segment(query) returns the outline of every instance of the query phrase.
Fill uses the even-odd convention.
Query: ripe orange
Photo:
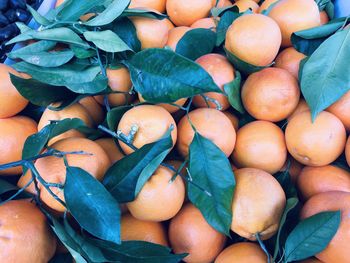
[[[50,124],[50,121],[57,121],[62,120],[68,118],[78,118],[82,120],[88,127],[93,127],[93,121],[91,117],[85,107],[78,103],[75,103],[59,111],[52,110],[48,108],[45,109],[38,124],[38,131],[42,130],[46,125]],[[84,137],[84,134],[75,130],[70,130],[66,132],[57,136],[50,140],[49,145],[50,145],[60,140],[65,138],[76,137]],[[60,103],[53,103],[51,106],[57,107]]]
[[[301,261],[300,263],[324,263],[316,258],[309,258],[309,259]]]
[[[82,99],[79,102],[87,111],[91,117],[93,121],[95,126],[96,126],[103,122],[105,115],[104,111],[100,104],[95,100],[93,96],[89,96]]]
[[[181,208],[185,197],[185,188],[184,183],[181,177],[177,176],[175,180],[171,183],[172,176],[175,174],[168,168],[160,166],[154,173],[144,186],[134,201],[127,203],[128,211],[136,218],[141,220],[154,221],[158,222],[168,220],[175,216]]]
[[[350,219],[349,215],[350,211],[350,193],[342,192],[327,192],[318,194],[312,197],[307,201],[302,209],[301,214],[301,218],[304,219],[318,213],[326,211],[335,211],[340,210],[342,214],[340,226],[336,234],[328,245],[325,250],[324,250],[315,256],[323,262],[332,263],[348,262],[350,237]]]
[[[217,0],[212,0],[212,6],[215,7],[215,6],[219,8],[231,6],[233,4],[228,0],[219,0],[217,6],[216,3]]]
[[[143,241],[154,243],[165,246],[168,246],[167,235],[166,231],[163,225],[159,222],[143,221],[135,218],[129,214],[124,214],[121,219],[121,239],[124,241],[130,241],[134,240]]]
[[[226,35],[225,46],[227,50],[237,57],[246,62],[258,66],[265,66],[270,64],[276,56],[279,50],[281,43],[281,32],[276,22],[268,17],[260,14],[247,14],[249,15],[244,15],[236,19],[228,29]]]
[[[18,262],[22,263],[47,262],[53,257],[56,249],[56,240],[49,227],[43,213],[32,203],[22,200],[13,200],[1,205],[0,210],[1,225],[0,230],[0,248],[1,262]]]
[[[190,0],[192,1],[184,0],[167,0],[166,4],[166,8],[168,16],[169,16],[171,21],[177,26],[189,26],[199,19],[204,18],[208,16],[211,8],[212,8],[212,0]]]
[[[276,58],[274,67],[281,68],[286,70],[290,73],[297,79],[299,79],[299,67],[301,60],[307,57],[303,54],[299,52],[293,47],[290,47],[285,49],[281,52],[279,54]]]
[[[26,139],[31,135],[37,133],[37,123],[31,119],[27,117],[21,116],[16,116],[10,118],[0,119],[0,165],[5,164],[11,162],[18,161],[22,159],[22,152]],[[16,167],[0,171],[0,175],[14,175],[22,173],[22,169],[21,165]]]
[[[350,173],[343,169],[336,166],[330,165],[325,166],[317,167],[304,167],[299,176],[297,182],[298,188],[304,200],[308,200],[311,197],[317,194],[324,192],[335,191],[339,191],[350,192]]]
[[[178,124],[178,139],[177,148],[180,154],[185,157],[188,155],[189,147],[192,141],[194,136],[194,132],[188,119],[189,117],[198,132],[198,133],[210,140],[225,153],[226,156],[229,156],[232,152],[235,146],[236,138],[236,133],[234,128],[230,120],[221,112],[215,109],[207,108],[200,108],[190,112],[188,116],[183,117]]]
[[[156,141],[163,137],[169,129],[172,124],[174,129],[171,131],[171,135],[173,143],[175,146],[177,135],[177,129],[176,124],[173,118],[170,113],[163,108],[159,106],[153,105],[141,105],[133,108],[126,112],[123,116],[120,121],[117,129],[126,135],[128,135],[133,127],[139,127],[134,137],[133,141],[133,145],[138,148],[141,148],[143,145],[151,143]],[[120,141],[119,142],[121,147],[123,151],[127,154],[134,152],[130,147]]]
[[[267,121],[255,121],[247,124],[238,130],[235,148],[231,157],[235,164],[239,167],[243,168],[247,167],[261,169],[269,173],[273,174],[280,170],[286,162],[287,156],[287,151],[283,131],[276,125]]]
[[[216,31],[216,26],[217,28],[216,20],[212,17],[208,17],[210,18],[203,18],[196,21],[191,25],[191,28],[196,28],[213,29],[211,30]]]
[[[169,30],[169,33],[167,41],[166,46],[169,46],[174,52],[176,49],[176,47],[181,38],[189,31],[191,30],[191,28],[186,26],[180,26]]]
[[[207,54],[200,57],[195,61],[205,70],[206,70],[213,79],[216,85],[223,91],[224,89],[224,85],[234,80],[235,76],[235,71],[233,67],[228,60],[224,56],[219,54],[211,53],[212,54]],[[223,111],[229,108],[231,106],[226,95],[213,92],[208,93],[204,93],[203,95],[216,100],[221,106]],[[193,103],[197,107],[207,107],[205,100],[199,95],[194,97]],[[207,102],[212,109],[218,107],[212,102]]]
[[[240,263],[266,263],[267,261],[267,256],[257,244],[248,242],[240,242],[232,245],[228,247],[220,253],[218,257],[216,258],[215,263],[231,263],[235,262]]]
[[[319,114],[313,124],[312,121],[310,112],[306,111],[293,117],[289,122],[286,128],[285,135],[287,147],[290,154],[300,163],[310,166],[323,166],[331,163],[343,152],[346,141],[346,132],[344,126],[336,116],[330,113],[324,111]]]
[[[66,152],[77,151],[83,151],[91,155],[84,155],[70,154],[66,156],[69,165],[82,168],[88,172],[98,180],[102,180],[105,173],[111,164],[108,156],[102,148],[95,142],[85,138],[67,138],[54,143],[51,147],[60,151]],[[66,177],[66,168],[64,164],[63,158],[59,158],[50,156],[38,160],[35,162],[35,166],[42,178],[47,182],[64,184]],[[40,198],[50,208],[58,212],[64,212],[65,208],[60,203],[54,199],[48,191],[44,188],[42,184],[38,184],[40,191]],[[28,171],[25,175],[21,177],[18,183],[18,187],[23,187],[32,177],[31,171]],[[64,190],[54,187],[49,187],[60,199],[64,201]],[[30,188],[33,189],[33,183]]]
[[[320,24],[323,25],[328,23],[329,22],[329,18],[326,12],[327,11],[321,11],[320,14]]]
[[[188,202],[170,222],[169,231],[169,238],[171,246],[175,253],[189,253],[189,255],[183,259],[184,262],[191,263],[201,262],[202,263],[209,263],[213,261],[223,248],[226,240],[225,236],[217,231],[208,224],[198,208]]]
[[[118,147],[112,138],[101,138],[95,141],[95,142],[102,147],[107,154],[112,164],[113,164],[118,161],[124,157],[124,155]]]
[[[223,112],[226,116],[227,117],[229,118],[236,132],[238,131],[239,127],[239,121],[238,117],[234,115],[234,114],[229,111],[223,111]]]
[[[156,10],[161,13],[163,13],[165,12],[166,0],[131,0],[128,8],[143,8]]]
[[[345,152],[347,162],[350,167],[350,137],[349,137],[346,143]]]
[[[333,114],[339,118],[341,120],[345,127],[347,131],[350,131],[350,118],[347,113],[350,111],[350,91],[349,91],[338,100],[338,101],[333,104],[328,108],[325,110]]]
[[[173,113],[177,112],[180,108],[176,106],[174,106],[168,103],[159,103],[157,105],[162,107],[168,111],[169,113]],[[186,103],[187,99],[188,98],[182,98],[173,103],[179,106],[183,106]],[[140,102],[145,102],[145,101],[141,94],[139,92],[138,94],[138,98]]]
[[[108,95],[108,101],[111,107],[121,106],[127,104],[131,102],[133,98],[131,94],[128,94],[132,86],[130,75],[128,69],[123,67],[116,69],[107,69],[106,71],[108,79],[108,84],[111,89],[115,92],[124,92],[122,93],[116,93]],[[95,96],[95,99],[102,105],[104,105],[104,95]]]
[[[257,13],[259,8],[259,6],[255,1],[251,0],[239,0],[235,2],[234,6],[237,6],[239,10],[240,13],[247,11],[249,9],[250,9],[255,13]]]
[[[310,111],[309,107],[305,100],[301,98],[299,101],[298,105],[297,106],[293,112],[287,119],[289,121],[295,116],[299,114],[300,113],[307,111],[308,112]]]
[[[265,0],[260,6],[258,10],[258,13],[262,13],[263,11],[268,9],[270,6],[271,5],[279,0]]]
[[[256,119],[274,122],[280,121],[288,117],[294,111],[298,104],[300,95],[300,89],[297,80],[286,70],[278,68],[274,68],[267,68],[249,75],[242,88],[241,94],[242,102],[246,110]]]
[[[0,118],[6,118],[11,117],[15,115],[21,111],[27,106],[28,102],[17,90],[11,82],[10,77],[10,73],[18,77],[23,77],[23,74],[20,74],[10,67],[4,64],[0,64],[0,102],[1,100],[0,107]]]
[[[233,215],[231,227],[232,230],[239,235],[250,240],[256,240],[255,234],[259,234],[262,240],[270,239],[278,230],[280,219],[284,210],[286,202],[285,194],[282,188],[276,179],[270,174],[258,169],[250,168],[243,168],[235,171],[236,186],[233,199],[232,210]]]
[[[292,45],[290,38],[293,32],[315,27],[320,25],[320,16],[318,6],[314,0],[282,0],[274,6],[268,16],[274,19],[278,24],[281,30],[282,34],[282,47],[288,47]]]

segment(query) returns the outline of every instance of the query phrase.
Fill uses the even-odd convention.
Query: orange
[[[294,111],[293,112],[287,119],[289,122],[294,116],[298,115],[298,114],[306,111],[309,112],[310,110],[308,105],[304,99],[300,99],[298,104]]]
[[[341,120],[345,127],[347,131],[350,131],[350,116],[349,118],[348,113],[350,110],[350,90],[337,101],[325,110],[333,114],[339,118]]]
[[[343,169],[336,166],[330,165],[325,166],[317,167],[304,167],[300,174],[298,178],[297,185],[302,197],[306,200],[315,195],[324,192],[335,191],[339,191],[350,192],[350,173]]]
[[[167,0],[166,5],[167,14],[172,22],[177,26],[189,26],[199,19],[207,17],[212,7],[212,0],[190,0],[192,1],[184,0]]]
[[[199,210],[193,204],[187,203],[180,211],[170,222],[169,231],[169,238],[171,246],[175,253],[189,253],[189,255],[183,259],[184,262],[191,263],[201,262],[202,263],[208,263],[213,262],[217,255],[220,253],[224,246],[226,240],[225,236],[217,231],[209,225]]]
[[[261,169],[269,173],[274,174],[282,168],[287,158],[287,151],[283,131],[276,125],[267,121],[253,121],[240,128],[237,133],[236,145],[231,158],[238,167],[247,167]]]
[[[98,180],[102,180],[105,173],[111,164],[108,156],[102,148],[95,142],[85,138],[66,138],[54,143],[51,147],[62,152],[83,151],[88,154],[81,155],[73,154],[66,155],[69,166],[79,167],[85,170]],[[66,168],[63,159],[52,156],[51,156],[36,160],[35,166],[42,178],[49,183],[57,183],[64,184],[66,177]],[[48,191],[39,182],[40,196],[41,200],[49,207],[58,212],[64,212],[65,208],[60,203],[54,199]],[[18,187],[23,187],[32,177],[31,171],[28,171],[25,175],[21,177],[18,183]],[[56,187],[49,187],[60,199],[64,201],[64,190]],[[33,183],[29,190],[33,189]]]
[[[110,106],[113,107],[124,105],[129,103],[132,101],[132,97],[129,93],[131,89],[132,85],[130,75],[128,69],[124,67],[121,67],[117,69],[107,69],[106,71],[108,79],[108,84],[112,91],[117,92],[124,92],[122,93],[116,93],[108,95],[108,101]],[[95,96],[95,99],[102,105],[104,105],[104,95]]]
[[[317,3],[313,0],[280,0],[272,9],[268,16],[274,19],[278,24],[281,30],[282,34],[282,46],[287,47],[292,46],[290,38],[293,32],[299,31],[310,28],[315,27],[320,25],[320,16],[318,7]]]
[[[210,18],[203,18],[196,21],[191,25],[191,28],[197,28],[212,29],[213,31],[217,31],[216,30],[217,25],[215,19],[212,17],[208,17]]]
[[[166,0],[131,0],[128,8],[143,8],[156,10],[161,13],[163,13],[165,12]]]
[[[350,139],[349,139],[350,137],[349,137],[346,144],[345,150],[346,160],[349,166],[350,166]]]
[[[177,148],[180,154],[185,157],[188,155],[189,147],[193,139],[195,132],[194,132],[188,119],[189,118],[196,129],[198,133],[210,140],[218,147],[223,151],[226,156],[229,156],[232,152],[235,146],[236,138],[236,133],[234,128],[229,118],[227,117],[221,112],[215,109],[207,108],[200,108],[192,111],[186,116],[183,117],[178,124],[178,131]]]
[[[304,166],[300,163],[295,160],[294,158],[290,157],[288,159],[280,171],[282,172],[286,171],[286,170],[289,164],[289,172],[290,178],[293,184],[295,184]]]
[[[0,64],[0,102],[1,100],[0,107],[0,118],[6,118],[11,117],[15,115],[24,109],[28,105],[28,100],[23,97],[17,90],[12,83],[10,77],[10,73],[18,77],[23,77],[23,75],[17,72],[10,67],[4,64]]]
[[[136,28],[136,32],[137,36],[141,43],[141,49],[152,48],[163,48],[167,42],[170,21],[168,19],[164,19],[160,20],[151,18],[143,17],[130,17],[131,20]]]
[[[264,240],[268,239],[274,235],[278,230],[280,219],[284,210],[286,202],[285,194],[282,188],[276,179],[270,174],[258,169],[250,168],[243,168],[235,171],[236,186],[235,188],[232,207],[233,218],[232,219],[231,230],[241,236],[250,240],[256,240],[255,234],[259,234],[261,239]]]
[[[275,67],[287,70],[290,73],[297,79],[299,79],[299,67],[301,60],[307,57],[303,54],[299,52],[293,47],[290,47],[285,49],[281,52],[279,54],[276,58],[275,63]]]
[[[280,121],[288,117],[294,111],[298,104],[300,95],[300,89],[297,80],[286,70],[278,68],[266,68],[262,70],[249,75],[242,88],[241,94],[242,102],[246,110],[256,119],[274,122]]]
[[[184,183],[181,177],[177,176],[175,180],[171,181],[172,177],[174,173],[168,168],[160,166],[146,183],[141,190],[134,201],[127,203],[128,211],[136,218],[141,220],[154,221],[158,222],[168,220],[175,216],[181,208],[185,197],[185,188]]]
[[[302,209],[301,214],[301,218],[304,219],[311,216],[321,212],[328,211],[335,211],[340,210],[342,215],[341,218],[341,222],[337,232],[325,250],[324,250],[315,256],[323,262],[332,263],[349,262],[349,254],[350,232],[350,219],[349,215],[350,211],[350,193],[342,192],[328,192],[324,193],[321,193],[312,197],[307,201]]]
[[[60,6],[65,0],[57,0],[55,6],[56,7]]]
[[[27,117],[21,116],[17,116],[5,119],[0,119],[0,165],[21,160],[22,158],[22,152],[26,139],[37,132],[37,126],[36,122],[31,119]],[[0,170],[0,175],[14,175],[22,173],[22,169],[21,165],[16,167],[4,170]]]
[[[215,263],[231,263],[235,262],[240,263],[266,263],[267,261],[267,257],[266,255],[258,245],[254,243],[244,242],[240,242],[232,245],[228,247],[220,253],[218,257],[216,258]]]
[[[216,4],[217,0],[212,0],[212,6],[215,7],[221,8],[224,7],[232,6],[232,3],[228,0],[219,0],[217,6]]]
[[[262,13],[263,11],[268,9],[272,4],[278,1],[279,0],[265,0],[260,6],[258,10],[258,13]]]
[[[176,106],[174,106],[168,103],[159,103],[157,105],[162,107],[168,111],[169,113],[173,113],[177,112],[180,108]],[[179,106],[183,106],[186,103],[187,99],[188,98],[182,98],[173,103]],[[145,102],[145,101],[141,94],[139,93],[138,92],[138,97],[140,102]]]
[[[300,163],[310,166],[323,166],[329,164],[337,159],[344,149],[346,141],[346,132],[344,126],[336,116],[330,113],[324,111],[319,114],[313,124],[312,121],[310,112],[306,111],[297,115],[290,120],[286,128],[285,135],[287,147],[290,154]]]
[[[82,99],[79,102],[87,111],[91,117],[95,125],[96,126],[102,123],[105,117],[105,114],[103,109],[99,103],[95,100],[93,96],[89,96]]]
[[[321,11],[320,14],[320,24],[323,25],[328,23],[329,22],[329,18],[326,12],[327,11]]]
[[[223,111],[223,112],[226,116],[227,117],[229,118],[236,132],[238,131],[239,127],[239,121],[238,117],[234,115],[234,114],[229,111]]]
[[[249,9],[250,9],[255,13],[257,13],[259,8],[259,6],[255,1],[251,0],[239,0],[235,2],[234,6],[237,6],[239,10],[240,13],[247,11]]]
[[[43,213],[32,203],[22,200],[12,200],[0,206],[0,216],[1,220],[0,235],[0,253],[2,262],[9,262],[31,263],[35,262],[40,263],[48,262],[54,255],[56,248],[56,240],[49,226]]]
[[[165,246],[168,246],[167,235],[166,231],[164,227],[161,223],[157,222],[145,221],[134,218],[131,214],[126,214],[121,217],[121,239],[124,241],[134,241],[132,240],[144,241],[154,243]]]
[[[170,29],[169,34],[166,45],[166,46],[170,47],[174,52],[176,49],[176,47],[181,38],[189,31],[191,30],[191,28],[186,26],[179,26],[181,27],[176,27],[172,29]]]
[[[324,263],[316,258],[309,258],[309,259],[301,261],[299,262],[302,263]]]
[[[235,76],[235,70],[228,60],[223,55],[211,53],[212,54],[207,54],[200,57],[195,61],[205,70],[206,70],[213,79],[216,85],[224,92],[224,85],[234,80]],[[220,110],[225,110],[229,108],[230,104],[227,97],[223,94],[212,92],[208,93],[204,93],[203,95],[216,100],[220,104],[221,108]],[[200,95],[194,96],[193,102],[196,107],[208,107],[206,102]],[[217,106],[212,102],[207,101],[211,108],[217,108]]]
[[[38,124],[38,131],[42,130],[46,125],[50,124],[50,121],[59,121],[68,118],[79,118],[84,122],[86,126],[91,127],[93,126],[93,121],[89,113],[84,106],[78,103],[75,103],[59,111],[49,109],[49,107],[45,109]],[[53,144],[53,143],[65,138],[74,137],[84,137],[85,135],[80,132],[76,130],[70,130],[66,132],[57,136],[50,140],[49,145]],[[59,106],[59,103],[54,103],[50,105],[54,107]]]
[[[119,130],[127,136],[130,132],[133,127],[137,127],[138,129],[134,137],[132,142],[135,147],[140,148],[146,144],[152,143],[160,139],[164,136],[171,126],[173,126],[173,130],[171,131],[171,135],[173,143],[175,146],[177,135],[177,129],[176,124],[173,118],[169,112],[163,108],[159,106],[153,105],[141,105],[133,108],[129,110],[125,113],[121,119],[117,128],[119,132]],[[120,141],[119,142],[121,147],[123,151],[127,154],[134,152],[130,147]]]
[[[101,138],[95,141],[95,142],[102,147],[107,154],[112,164],[113,164],[118,161],[124,157],[124,155],[118,147],[115,142],[113,138]]]
[[[258,14],[247,14],[249,15],[244,15],[236,19],[228,29],[226,35],[225,46],[227,50],[240,59],[253,65],[260,66],[266,66],[272,63],[278,52],[281,44],[281,32],[276,22],[272,19],[264,15]]]

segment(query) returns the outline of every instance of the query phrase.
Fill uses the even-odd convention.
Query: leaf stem
[[[23,192],[24,192],[26,188],[28,188],[31,183],[33,183],[34,179],[33,177],[28,183],[16,192],[16,193],[6,200],[0,203],[0,205],[2,205],[12,200],[18,196]]]
[[[265,245],[261,239],[260,234],[261,233],[257,233],[254,235],[258,242],[261,248],[264,252],[266,254],[268,261],[266,262],[271,263],[271,257]]]
[[[129,147],[135,151],[139,149],[131,143],[130,142],[126,137],[125,139],[125,135],[123,136],[122,137],[122,133],[118,131],[118,133],[114,132],[102,125],[99,125],[98,128],[99,129],[115,138],[121,141]]]

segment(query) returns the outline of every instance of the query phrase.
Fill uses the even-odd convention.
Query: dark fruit
[[[9,21],[6,16],[3,15],[1,11],[0,13],[0,28],[7,26],[9,23]]]
[[[7,40],[17,34],[19,30],[15,24],[11,24],[1,29],[0,30],[0,42]]]
[[[0,3],[0,10],[6,10],[8,6],[8,0],[1,0]]]
[[[9,3],[10,3],[10,7],[14,9],[21,8],[21,9],[25,9],[26,7],[26,1],[24,0],[10,0]]]

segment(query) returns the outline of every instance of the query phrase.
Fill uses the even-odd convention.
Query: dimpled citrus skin
[[[348,113],[350,112],[350,91],[349,91],[343,95],[339,100],[325,110],[333,114],[339,118],[341,120],[345,127],[347,131],[350,131],[350,117]]]
[[[310,110],[310,109],[308,105],[305,100],[301,98],[299,101],[299,102],[297,106],[290,116],[289,115],[287,119],[288,121],[288,122],[295,116],[299,114],[300,113],[307,111],[308,113]]]
[[[232,211],[233,217],[232,219],[231,230],[241,236],[250,240],[256,240],[255,234],[260,234],[261,239],[264,240],[268,239],[274,235],[278,230],[280,219],[284,210],[286,202],[286,197],[284,192],[278,181],[270,174],[258,169],[250,168],[243,168],[235,171],[236,184],[232,206]]]
[[[281,68],[286,70],[290,73],[297,79],[299,79],[299,67],[301,60],[305,58],[306,56],[302,53],[298,52],[294,47],[289,47],[280,52],[276,58],[274,66],[278,68]]]
[[[154,142],[158,140],[164,136],[171,126],[173,126],[173,130],[171,131],[171,135],[173,143],[175,146],[177,135],[177,129],[176,124],[173,118],[169,112],[160,106],[152,105],[141,105],[133,108],[126,112],[123,116],[120,121],[117,129],[124,133],[125,135],[129,134],[130,130],[133,125],[137,125],[138,129],[134,137],[133,144],[135,147],[140,148],[146,144]],[[123,143],[119,141],[121,147],[123,151],[127,154],[134,152],[130,147]]]
[[[247,14],[249,15],[244,15],[236,19],[228,29],[226,33],[225,48],[234,55],[240,59],[253,65],[260,66],[265,66],[270,64],[276,56],[279,50],[281,43],[281,32],[276,22],[272,19],[266,16],[259,14]]]
[[[215,7],[215,6],[219,8],[223,7],[232,6],[232,3],[228,0],[219,0],[217,6],[216,3],[217,0],[212,0],[212,6]]]
[[[300,261],[300,263],[325,263],[321,261],[316,258],[311,258],[306,260]]]
[[[282,46],[287,47],[292,46],[290,38],[293,32],[299,31],[310,28],[315,27],[320,25],[320,18],[319,11],[317,3],[313,0],[282,0],[274,6],[268,15],[276,21],[280,28],[282,33]]]
[[[33,120],[27,117],[23,116],[17,116],[4,119],[0,119],[0,165],[21,160],[22,158],[22,152],[26,139],[37,132],[37,123]],[[4,170],[0,170],[0,175],[14,175],[19,174],[23,171],[21,166],[17,166],[9,169]]]
[[[196,21],[191,25],[191,28],[199,28],[210,29],[214,31],[215,33],[217,25],[215,24],[217,23],[213,17],[208,17],[210,18],[203,18]]]
[[[47,263],[54,255],[56,248],[56,240],[51,231],[44,215],[34,204],[23,200],[12,200],[0,206],[0,252],[1,262],[26,263]]]
[[[239,167],[247,167],[261,169],[269,173],[274,174],[282,168],[286,161],[287,157],[287,151],[283,131],[276,125],[267,121],[253,121],[240,128],[237,133],[236,144],[235,148],[231,157],[235,164]]]
[[[310,166],[323,166],[329,164],[338,158],[344,149],[346,141],[346,132],[344,126],[336,116],[330,113],[324,111],[319,114],[312,124],[311,115],[309,111],[304,111],[295,116],[288,122],[285,133],[286,142],[289,153],[298,161],[303,164]]]
[[[241,94],[242,102],[246,110],[256,119],[274,122],[280,121],[288,117],[294,111],[298,104],[300,95],[300,91],[298,83],[295,77],[294,77],[286,70],[278,68],[266,68],[262,70],[249,75],[242,88]]]
[[[234,128],[229,118],[225,116],[225,114],[215,109],[207,108],[199,108],[190,112],[189,116],[198,133],[210,140],[224,152],[226,156],[229,156],[232,152],[235,146],[236,137],[236,133]],[[178,124],[178,133],[177,148],[180,153],[184,157],[188,155],[189,146],[191,143],[195,134],[187,117],[185,115]]]
[[[250,9],[255,13],[257,13],[259,8],[259,6],[255,1],[251,0],[239,0],[235,2],[234,6],[237,6],[239,10],[240,14],[241,13]]]
[[[170,169],[160,166],[154,173],[141,190],[134,201],[127,203],[128,211],[136,218],[141,220],[154,221],[158,222],[168,220],[175,216],[182,206],[185,196],[185,188],[184,183],[181,177],[177,176],[175,180],[171,182],[171,180],[174,174]]]
[[[310,198],[305,204],[301,211],[301,219],[304,219],[316,214],[327,211],[341,211],[341,222],[337,232],[326,248],[326,249],[315,256],[323,262],[332,263],[348,262],[349,260],[350,227],[350,193],[337,191],[335,192],[327,192],[318,194]]]
[[[125,156],[118,147],[114,141],[114,139],[112,138],[101,138],[95,141],[95,142],[102,147],[107,154],[112,164],[120,160],[121,159]]]
[[[266,263],[267,261],[267,257],[266,255],[261,248],[257,244],[248,242],[240,242],[232,245],[223,250],[216,259],[214,263],[234,263],[232,262],[241,263]]]
[[[144,8],[156,10],[161,13],[164,13],[165,11],[166,4],[166,0],[131,0],[128,8],[136,8],[136,9],[140,8]]]
[[[170,47],[174,52],[176,49],[176,47],[179,41],[187,32],[191,30],[191,28],[186,26],[181,26],[177,27],[173,27],[175,28],[169,30],[169,33],[166,45],[166,46]]]
[[[96,126],[102,123],[105,117],[105,113],[103,109],[99,103],[97,102],[93,96],[88,96],[90,97],[85,97],[79,101],[79,104],[83,106],[87,111],[91,117],[94,123],[94,126]]]
[[[169,231],[169,238],[171,246],[175,253],[189,253],[189,255],[183,259],[184,262],[189,263],[194,263],[198,262],[205,263],[211,263],[222,250],[226,240],[225,236],[217,231],[208,224],[198,208],[188,202],[170,222]]]

